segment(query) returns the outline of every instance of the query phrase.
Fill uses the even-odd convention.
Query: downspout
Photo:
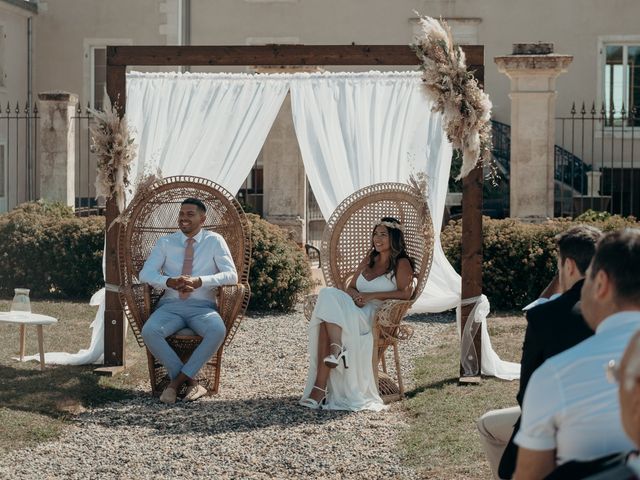
[[[33,189],[34,185],[34,178],[35,150],[33,142],[33,133],[31,115],[34,115],[33,94],[33,86],[32,82],[33,72],[33,17],[29,16],[27,20],[27,100],[28,112],[26,112],[27,119],[26,123],[27,149],[27,200],[35,200],[35,193]]]
[[[191,41],[190,39],[191,27],[191,0],[179,0],[178,9],[178,43],[182,46],[190,45]],[[190,71],[190,66],[181,66],[181,71],[186,72]]]

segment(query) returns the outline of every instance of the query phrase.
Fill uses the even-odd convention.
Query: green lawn
[[[441,346],[418,362],[415,385],[404,404],[410,416],[410,427],[403,437],[401,446],[406,462],[421,469],[427,478],[489,478],[490,474],[479,442],[474,420],[487,410],[514,405],[518,383],[486,378],[478,386],[458,386],[456,374],[458,362],[459,347],[454,324],[450,324],[440,339]],[[65,427],[69,418],[89,407],[132,396],[136,388],[148,382],[145,352],[137,344],[129,331],[127,339],[127,358],[129,366],[125,373],[112,378],[94,375],[92,366],[75,367],[51,366],[41,373],[37,362],[20,363],[11,359],[18,354],[19,326],[0,324],[0,453],[55,438]],[[57,302],[32,302],[32,311],[58,317],[59,324],[44,327],[45,351],[76,351],[89,345],[91,333],[89,326],[94,318],[96,308],[83,303]],[[504,360],[519,361],[524,325],[522,315],[490,317],[489,324],[493,347]],[[34,326],[27,329],[26,354],[37,353],[37,338]],[[9,310],[9,301],[0,301],[0,311]]]
[[[458,385],[458,379],[452,366],[459,363],[459,343],[456,336],[455,325],[451,325],[435,352],[420,359],[416,369],[416,388],[409,393],[406,407],[410,415],[410,428],[403,438],[402,448],[407,462],[420,469],[426,478],[466,478],[481,479],[492,478],[480,441],[474,421],[487,410],[513,406],[519,383],[503,381],[495,378],[483,378],[480,385]],[[502,359],[519,362],[525,323],[524,318],[519,314],[515,316],[488,318],[489,330],[493,347]]]
[[[21,363],[11,359],[19,354],[19,325],[0,324],[0,451],[19,448],[56,437],[64,427],[66,419],[90,406],[125,398],[133,394],[133,389],[147,378],[146,357],[130,333],[127,338],[128,348],[127,358],[133,362],[126,374],[111,378],[94,375],[92,366],[47,366],[44,372],[40,370],[38,362]],[[90,326],[97,308],[84,303],[32,301],[32,312],[54,316],[59,319],[58,324],[44,327],[44,351],[61,351],[74,352],[89,345],[91,336]],[[26,354],[37,354],[37,336],[35,327],[26,327]],[[0,301],[0,311],[8,311],[10,301]]]

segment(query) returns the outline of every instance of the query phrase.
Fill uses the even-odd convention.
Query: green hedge
[[[14,288],[19,287],[29,288],[33,298],[86,298],[102,286],[102,254],[104,243],[104,217],[76,218],[69,207],[59,204],[49,204],[42,202],[32,202],[21,205],[9,213],[0,216],[0,295],[11,298]]]
[[[634,217],[624,218],[596,212],[587,212],[574,220],[564,219],[555,219],[539,224],[523,223],[515,219],[496,220],[485,217],[483,221],[483,291],[489,299],[493,308],[504,310],[519,309],[536,298],[551,279],[556,271],[556,252],[554,236],[578,223],[593,225],[605,231],[614,230],[628,226],[640,227]],[[455,269],[461,272],[461,248],[462,226],[461,221],[451,221],[441,233],[441,240],[445,254]]]
[[[289,239],[287,233],[282,229],[266,221],[254,214],[247,214],[251,226],[252,248],[252,253],[250,275],[250,283],[252,295],[249,307],[254,310],[273,310],[291,311],[301,296],[309,291],[312,285],[310,268],[304,252],[295,242]]]
[[[11,297],[15,287],[30,288],[32,298],[62,298],[85,299],[102,286],[102,262],[105,222],[103,217],[76,218],[71,209],[63,205],[40,202],[33,202],[21,205],[11,212],[0,216],[0,296]],[[308,292],[312,285],[310,269],[304,253],[295,242],[289,239],[285,231],[253,214],[249,214],[252,236],[252,252],[250,282],[252,292],[251,309],[291,311],[302,295]]]

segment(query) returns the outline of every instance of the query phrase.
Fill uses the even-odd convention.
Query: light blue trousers
[[[195,378],[199,370],[220,347],[225,337],[226,329],[222,319],[216,310],[213,302],[205,300],[192,300],[170,299],[165,301],[161,299],[156,309],[144,325],[141,333],[146,345],[154,356],[167,370],[171,379],[175,379],[181,372],[191,378]],[[194,351],[188,361],[184,364],[166,340],[166,338],[184,328],[189,328],[202,337],[202,341]]]

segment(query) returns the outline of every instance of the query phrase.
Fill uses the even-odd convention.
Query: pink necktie
[[[195,241],[193,238],[188,238],[186,241],[185,254],[184,258],[182,271],[182,275],[191,276],[192,272],[194,253],[194,249],[193,245]],[[190,293],[188,292],[179,292],[179,296],[181,299],[185,299],[189,297]]]

